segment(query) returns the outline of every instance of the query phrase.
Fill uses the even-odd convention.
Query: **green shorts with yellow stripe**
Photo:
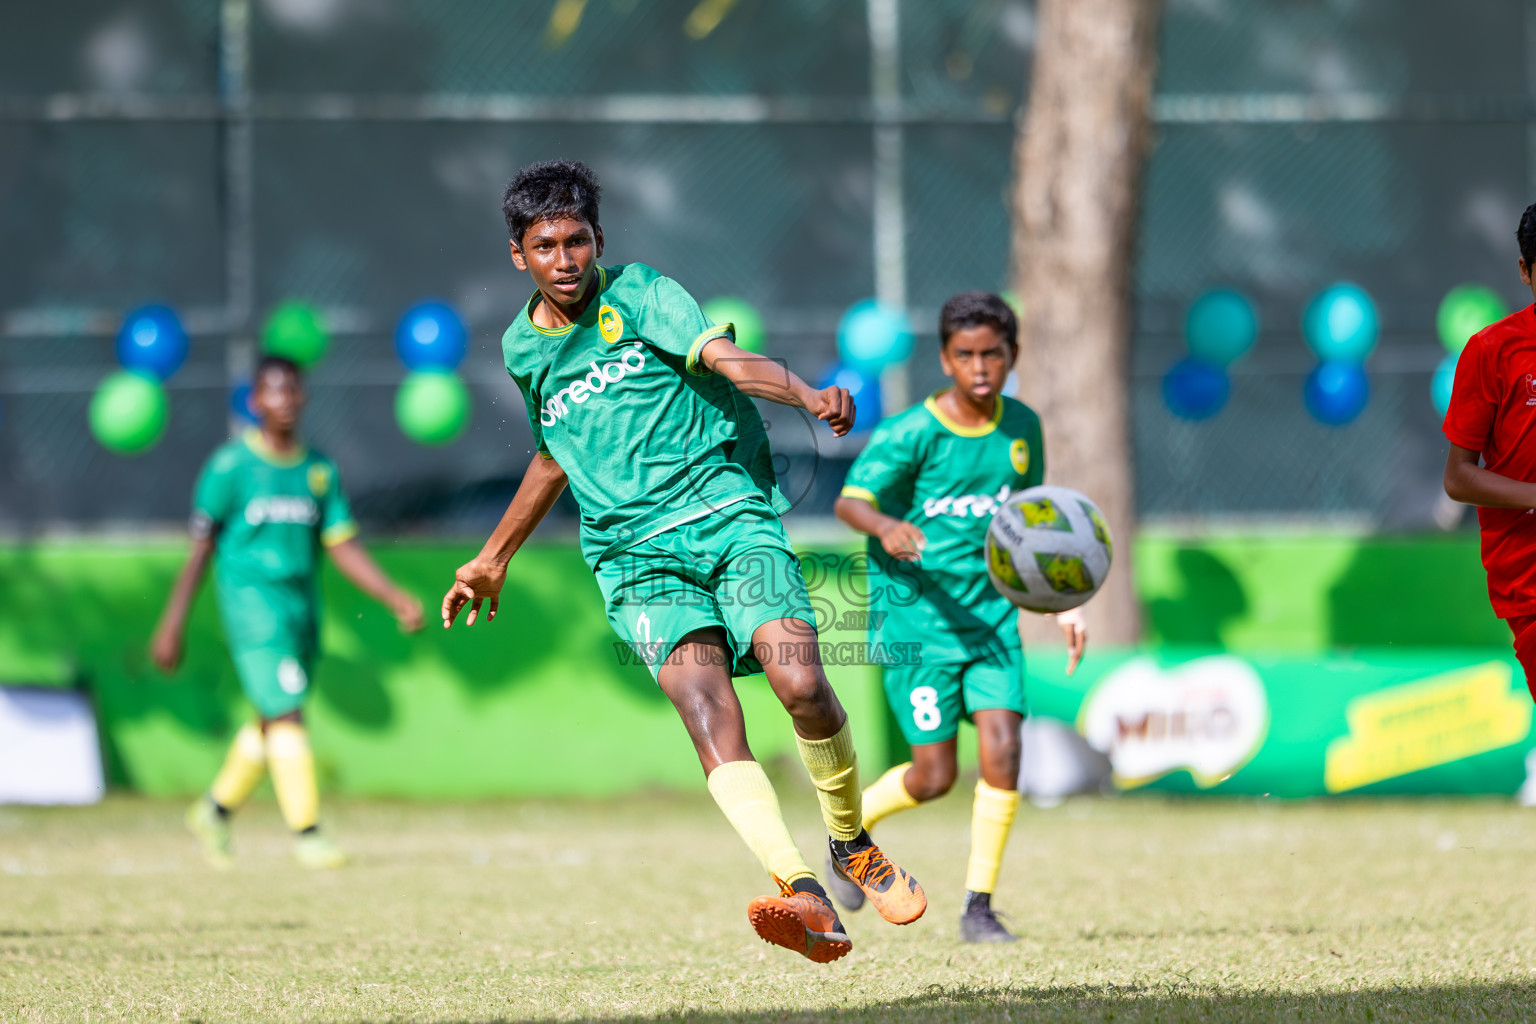
[[[624,643],[619,652],[621,659],[643,662],[656,677],[667,662],[681,657],[673,649],[686,635],[702,629],[719,628],[726,634],[730,675],[739,676],[762,672],[762,663],[753,650],[753,635],[763,625],[781,619],[796,620],[797,641],[816,641],[815,620],[799,563],[777,515],[767,503],[750,497],[724,507],[704,517],[661,532],[599,563],[595,575],[605,600],[608,620]]]
[[[887,699],[908,744],[914,746],[943,742],[955,738],[961,719],[970,720],[972,713],[980,710],[1003,709],[1026,714],[1022,651],[999,648],[973,660],[960,663],[931,665],[925,664],[887,667],[884,672],[884,687]]]

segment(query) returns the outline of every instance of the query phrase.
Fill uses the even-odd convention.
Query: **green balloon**
[[[262,346],[265,353],[288,358],[306,370],[319,361],[327,350],[330,339],[317,310],[308,304],[297,301],[287,301],[277,306],[270,314],[262,330]]]
[[[1439,306],[1436,319],[1437,333],[1446,350],[1456,355],[1463,349],[1472,335],[1509,314],[1510,310],[1500,295],[1489,287],[1478,284],[1462,284],[1448,291]]]
[[[90,402],[88,419],[92,433],[104,447],[119,454],[136,455],[151,449],[163,435],[168,421],[168,404],[164,390],[157,380],[128,371],[119,371],[107,377],[98,388]]]
[[[717,325],[731,323],[735,330],[735,343],[745,351],[762,354],[766,348],[766,332],[762,317],[750,303],[737,297],[723,296],[711,299],[702,306],[705,316]]]
[[[460,435],[467,425],[471,409],[471,400],[465,384],[451,371],[429,370],[409,373],[396,393],[395,408],[397,420],[403,433],[412,440],[425,445],[441,445],[452,441]]]

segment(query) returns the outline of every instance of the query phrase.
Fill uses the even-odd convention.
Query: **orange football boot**
[[[860,839],[867,844],[847,855],[839,854],[837,842],[830,843],[834,871],[840,877],[857,884],[883,919],[894,924],[909,924],[920,918],[927,908],[926,896],[918,882],[904,870],[890,861],[870,839],[867,832],[861,832]]]
[[[759,936],[766,941],[794,951],[817,963],[826,963],[839,959],[851,951],[852,944],[830,902],[812,893],[798,892],[775,876],[774,881],[781,887],[780,897],[763,896],[753,900],[748,909],[749,921]]]

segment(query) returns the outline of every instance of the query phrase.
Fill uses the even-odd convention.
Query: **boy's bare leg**
[[[857,884],[886,920],[903,925],[919,919],[926,908],[926,898],[916,880],[886,858],[862,827],[862,800],[857,762],[847,716],[828,681],[820,661],[815,631],[808,623],[788,618],[775,620],[758,627],[753,636],[754,651],[763,664],[771,687],[793,720],[800,754],[816,789],[829,834],[829,854],[834,873]]]
[[[674,648],[658,671],[657,680],[660,687],[674,705],[694,745],[706,778],[722,763],[754,760],[747,742],[743,710],[731,682],[727,647],[723,629],[706,629],[687,634]]]
[[[780,895],[757,898],[749,907],[749,921],[761,937],[821,963],[837,959],[851,950],[851,944],[828,898],[790,836],[773,787],[747,745],[743,711],[731,681],[729,651],[723,631],[711,628],[686,635],[659,669],[657,682],[676,708],[694,744],[712,796],[750,850],[780,886]]]

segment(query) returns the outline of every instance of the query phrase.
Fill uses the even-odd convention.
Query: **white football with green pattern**
[[[1010,495],[993,515],[986,537],[987,572],[994,587],[1014,605],[1035,612],[1061,612],[1078,606],[1090,599],[1108,576],[1112,559],[1112,538],[1103,514],[1091,500],[1073,489],[1056,486],[1038,486]]]

